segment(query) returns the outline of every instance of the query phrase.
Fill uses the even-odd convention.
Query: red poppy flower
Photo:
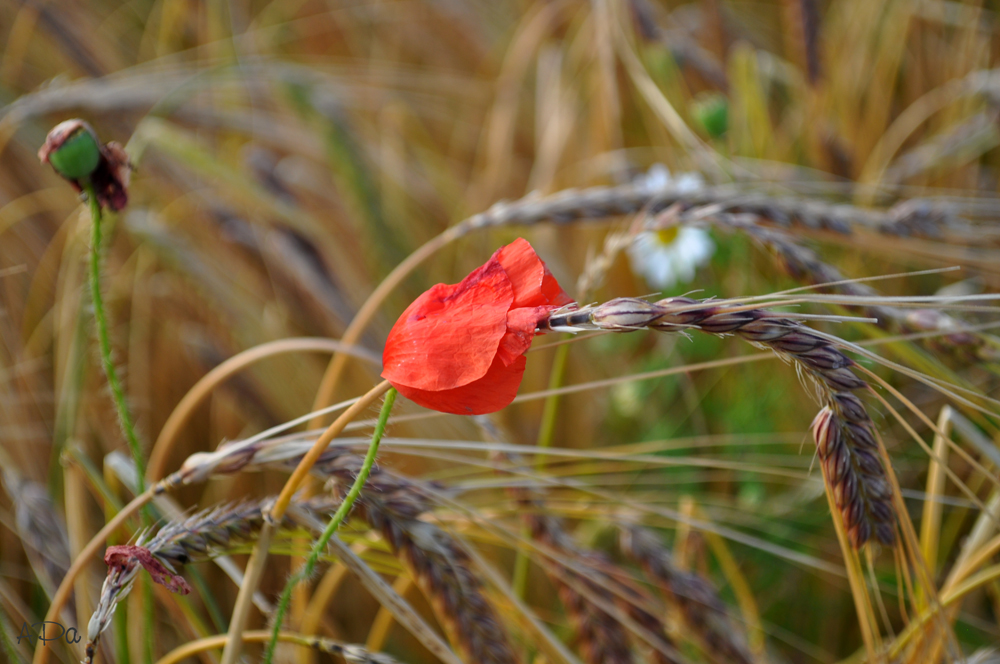
[[[551,311],[571,301],[526,240],[520,239],[501,248],[482,266],[455,285],[438,284],[418,297],[403,313],[390,332],[383,355],[383,376],[403,395],[424,407],[443,412],[474,415],[494,412],[508,405],[514,398],[522,378],[526,361],[524,354],[530,346],[538,323]]]

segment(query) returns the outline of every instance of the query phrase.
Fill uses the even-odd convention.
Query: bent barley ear
[[[818,333],[786,314],[745,307],[738,303],[711,299],[702,301],[674,296],[653,303],[633,298],[618,298],[571,313],[573,329],[625,332],[646,328],[667,333],[699,332],[716,335],[734,334],[755,345],[769,348],[779,356],[792,362],[814,382],[826,406],[813,425],[820,456],[832,480],[837,504],[842,511],[854,547],[859,548],[873,539],[886,546],[895,545],[895,516],[887,475],[881,460],[872,422],[862,401],[851,392],[868,386],[851,370],[856,364],[838,348],[836,338]],[[556,312],[538,323],[540,329],[552,329],[554,324],[564,325],[566,315]]]
[[[862,409],[863,418],[855,418],[852,424],[834,410],[842,403],[845,395],[841,394],[834,407],[826,406],[819,412],[813,422],[813,432],[819,458],[823,466],[824,479],[830,485],[837,508],[841,511],[845,526],[854,547],[858,548],[873,539],[886,546],[893,546],[896,540],[895,525],[895,513],[891,501],[891,490],[885,478],[885,470],[878,456],[877,444],[869,429],[870,421]],[[841,413],[848,412],[841,408]]]

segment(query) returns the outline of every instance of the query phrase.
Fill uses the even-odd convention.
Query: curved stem
[[[276,523],[280,523],[294,494],[302,484],[308,474],[330,442],[341,433],[351,420],[377,400],[383,394],[392,388],[388,381],[383,381],[361,397],[329,426],[303,458],[287,482],[271,510],[266,516],[266,522],[249,561],[243,584],[238,595],[230,626],[229,638],[223,653],[222,664],[236,664],[242,643],[240,638],[250,606],[252,594],[257,588],[267,557],[267,548]]]
[[[270,664],[274,654],[285,613],[291,600],[292,593],[297,584],[311,576],[322,552],[325,550],[330,539],[350,512],[361,492],[374,465],[378,449],[397,393],[394,388],[390,388],[387,393],[374,430],[371,442],[358,475],[353,483],[344,499],[322,534],[314,545],[302,568],[286,584],[275,614],[272,636],[263,659],[265,664]]]
[[[224,646],[229,642],[229,635],[216,635],[209,637],[205,637],[185,644],[176,648],[159,659],[156,664],[177,664],[193,656],[206,651]],[[278,641],[291,643],[335,654],[340,654],[344,652],[345,646],[328,639],[288,632],[278,632]],[[242,636],[243,642],[263,642],[268,640],[271,635],[269,631],[263,630],[245,632]]]
[[[335,339],[307,337],[284,339],[263,343],[241,352],[224,361],[203,376],[185,395],[174,409],[163,426],[151,450],[147,469],[148,481],[157,481],[165,475],[169,452],[196,408],[223,382],[239,372],[262,360],[293,352],[322,352],[346,354],[379,365],[381,361],[379,356],[356,346],[347,345]]]
[[[102,366],[109,384],[121,427],[137,469],[137,493],[142,494],[145,490],[145,465],[140,444],[136,435],[132,418],[123,389],[112,358],[111,344],[106,311],[104,305],[100,281],[102,234],[102,221],[101,208],[92,184],[89,180],[84,183],[84,190],[87,195],[92,223],[89,263],[89,283],[93,304]]]

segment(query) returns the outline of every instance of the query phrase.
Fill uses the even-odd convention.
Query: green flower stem
[[[101,266],[102,232],[101,224],[102,220],[100,205],[92,184],[87,180],[83,186],[89,202],[92,224],[91,245],[89,267],[89,283],[93,304],[101,359],[119,419],[120,424],[137,469],[138,477],[137,496],[145,492],[145,466],[140,445],[134,429],[133,420],[112,358],[107,316],[104,305],[100,282]]]
[[[326,549],[328,543],[351,510],[365,484],[373,466],[397,392],[393,387],[386,392],[385,399],[376,424],[369,447],[358,475],[340,506],[319,538],[314,545],[302,568],[290,578],[284,589],[274,617],[271,637],[263,659],[264,664],[271,664],[285,614],[290,603],[291,597],[296,585],[311,576],[322,552]]]
[[[551,447],[557,421],[560,396],[556,394],[546,398],[536,443],[536,447],[541,450]],[[519,549],[516,556],[511,584],[513,591],[518,598],[524,599],[526,588],[529,558],[525,551]],[[547,390],[559,389],[563,382],[570,348],[568,344],[564,344],[556,349],[551,371]],[[539,452],[536,457],[535,468],[540,474],[544,471],[547,460],[545,453]],[[522,525],[521,534],[526,540],[531,534],[527,525]],[[572,335],[563,335],[564,340]]]
[[[92,184],[87,178],[82,185],[88,200],[92,223],[89,268],[89,282],[102,364],[117,412],[121,429],[125,437],[137,470],[137,496],[145,493],[145,464],[140,444],[134,428],[133,420],[112,356],[107,314],[105,309],[101,287],[102,227],[101,207]],[[143,625],[147,634],[152,634],[153,620],[153,597],[152,586],[148,580],[143,580],[141,584],[143,595]],[[152,639],[148,639],[143,653],[145,663],[150,664],[153,660]],[[143,522],[148,523],[151,517],[145,506],[142,511]]]

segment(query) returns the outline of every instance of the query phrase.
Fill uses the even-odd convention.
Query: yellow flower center
[[[668,246],[676,240],[679,233],[679,226],[672,226],[668,228],[656,231],[657,240],[664,246]]]

